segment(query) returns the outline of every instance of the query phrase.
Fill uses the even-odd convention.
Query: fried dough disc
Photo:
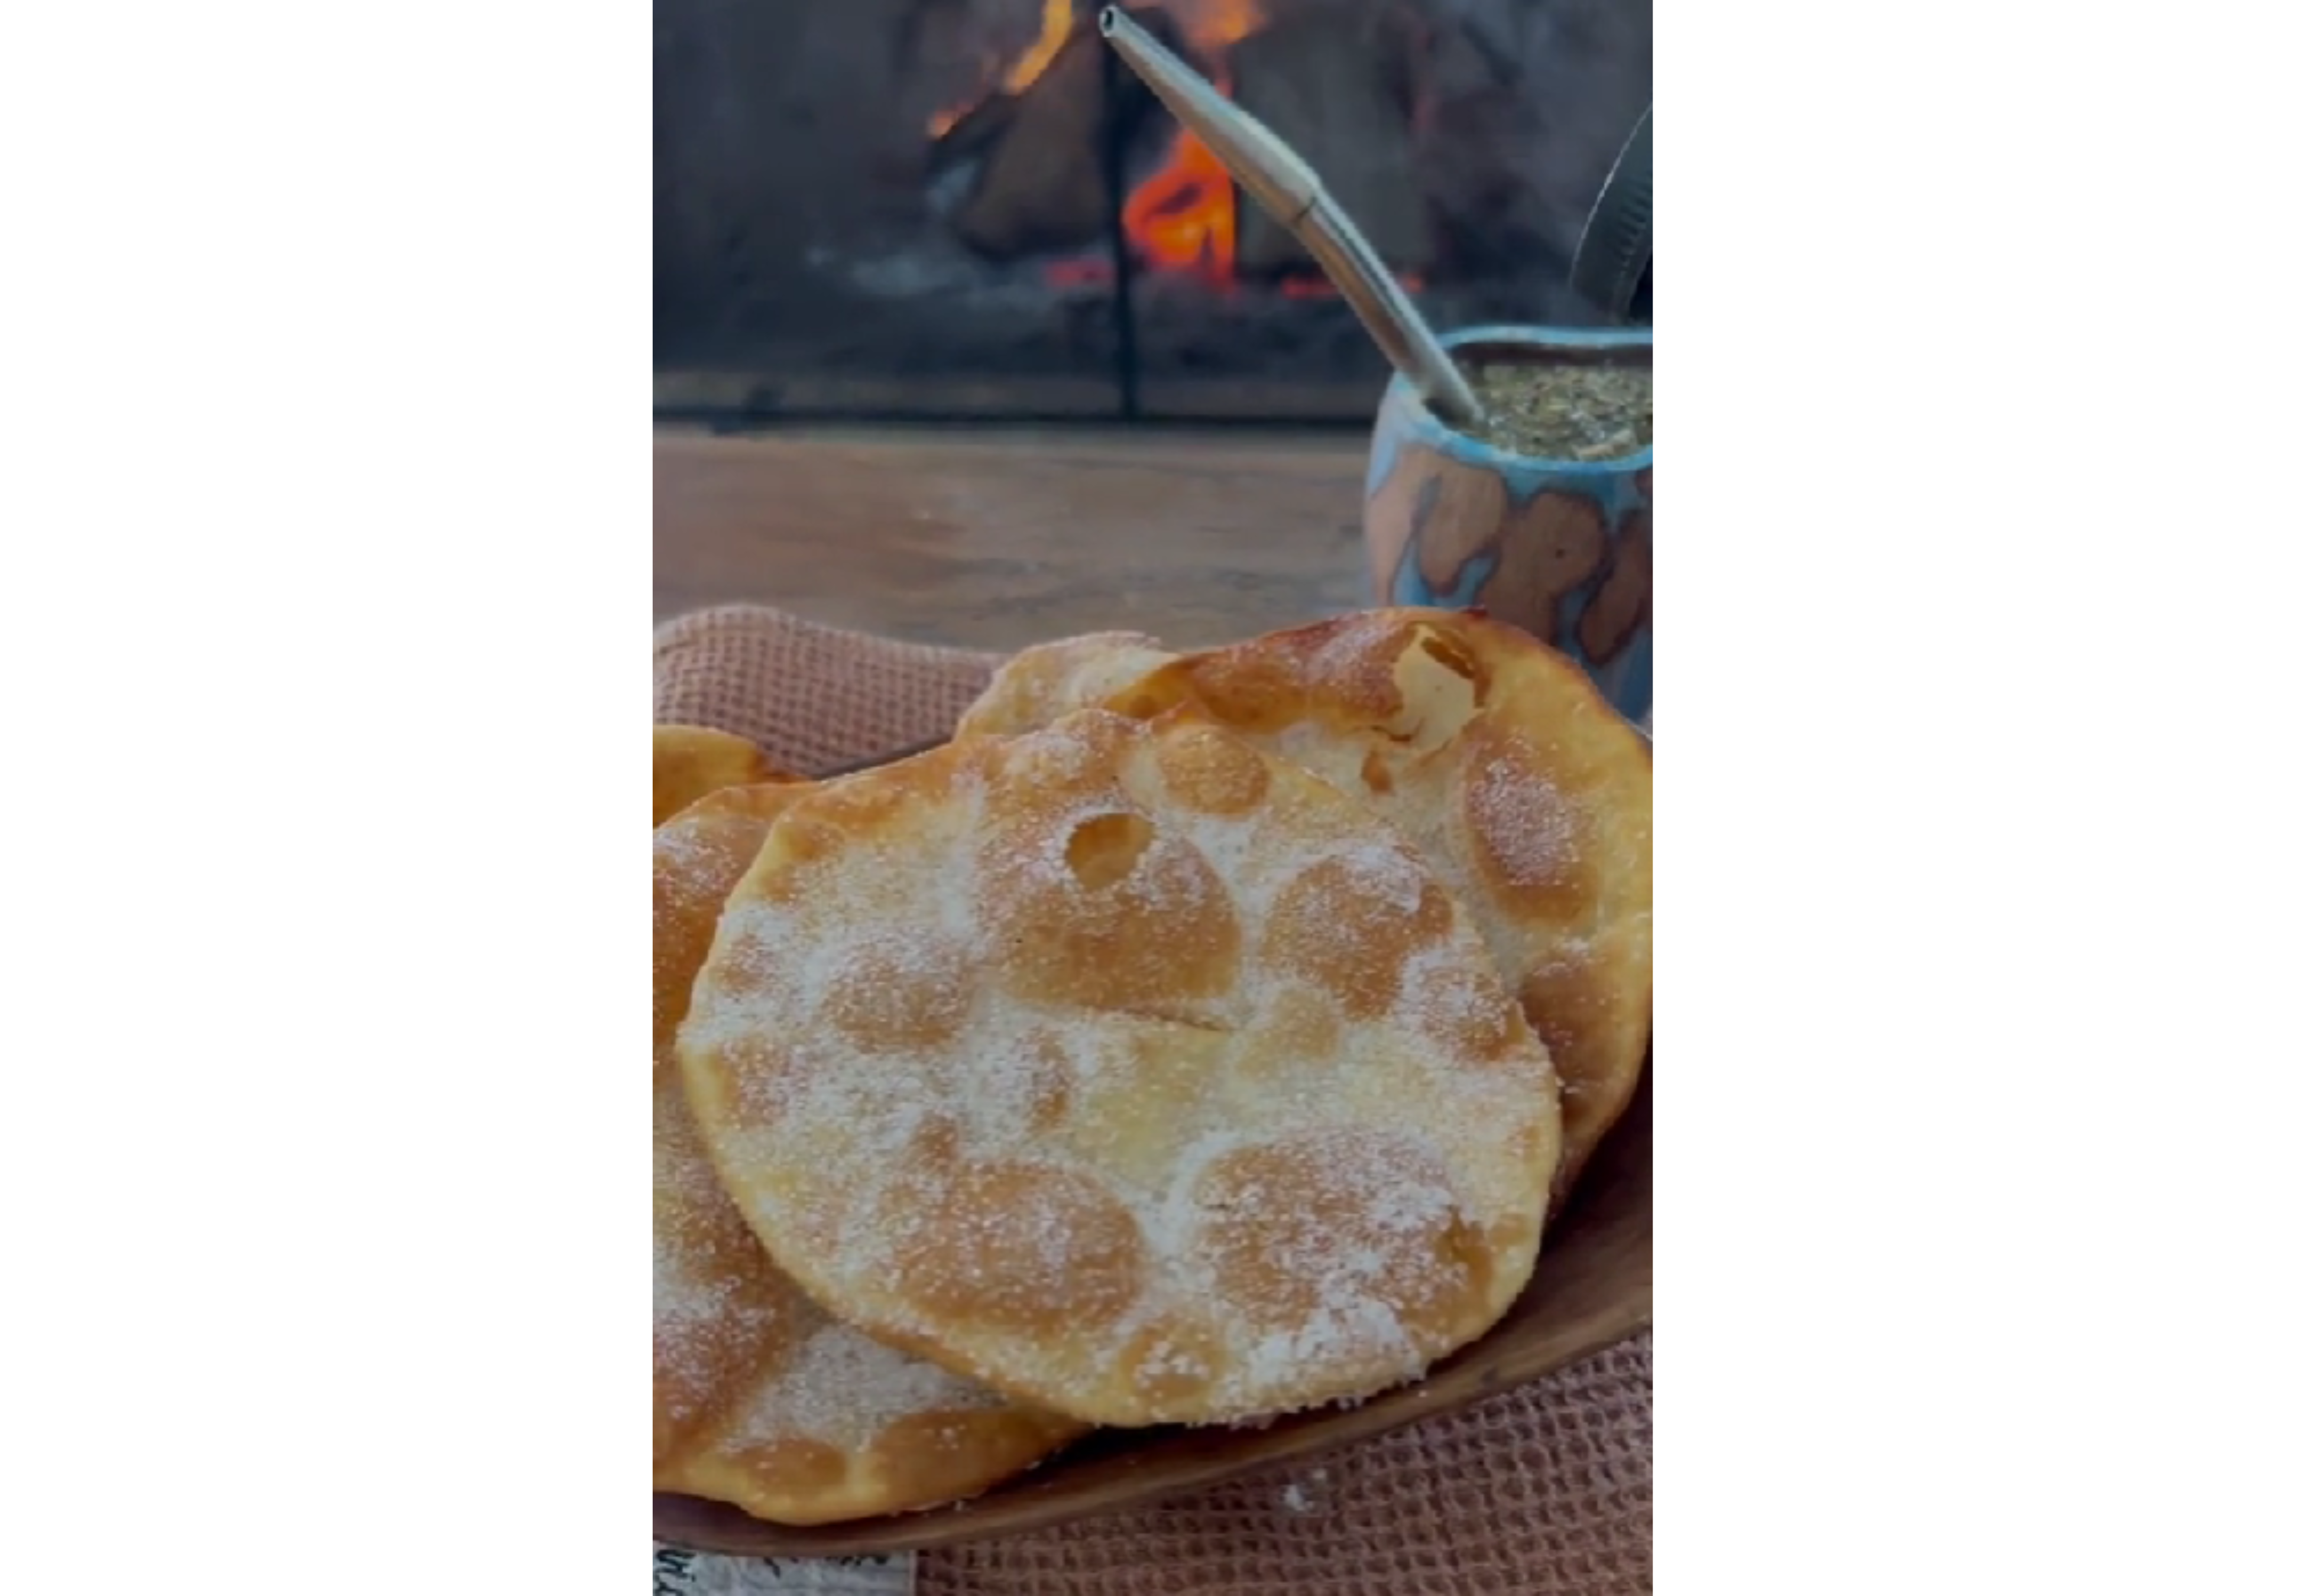
[[[996,671],[985,691],[961,717],[955,736],[1012,734],[1046,728],[1071,712],[1095,706],[1175,656],[1150,636],[1132,632],[1107,631],[1065,638],[1029,647],[1011,657]]]
[[[1032,1413],[917,1358],[892,1350],[828,1318],[773,1266],[715,1180],[672,1064],[670,1042],[728,892],[750,863],[774,815],[807,787],[767,785],[729,789],[709,795],[655,832],[654,938],[654,1485],[731,1503],[759,1518],[807,1524],[919,1507],[971,1495],[1031,1464],[1081,1428],[1050,1415]]]
[[[1107,701],[1106,708],[1148,718],[1183,702],[1365,801],[1407,834],[1469,915],[1551,1055],[1563,1084],[1563,1152],[1556,1180],[1557,1203],[1633,1096],[1648,1050],[1652,995],[1652,764],[1650,744],[1610,708],[1579,666],[1517,629],[1474,613],[1398,608],[1358,614],[1177,658]]]
[[[1493,1325],[1530,1277],[1559,1139],[1559,1091],[1550,1066],[1464,917],[1392,827],[1308,772],[1183,714],[1147,725],[1093,710],[1021,738],[978,738],[819,788],[782,815],[729,902],[677,1044],[690,1099],[725,1185],[783,1266],[842,1319],[1038,1404],[1113,1425],[1234,1420],[1365,1394],[1410,1377]]]
[[[791,781],[799,779],[775,767],[758,747],[747,739],[707,728],[659,723],[653,727],[653,824],[659,824],[705,795],[722,789],[758,783]]]

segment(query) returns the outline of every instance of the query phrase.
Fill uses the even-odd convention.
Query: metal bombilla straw
[[[1235,105],[1116,6],[1106,6],[1097,18],[1100,34],[1187,130],[1198,136],[1244,191],[1303,244],[1390,361],[1441,420],[1461,429],[1477,426],[1485,414],[1465,376],[1357,226],[1337,206],[1310,166],[1272,132]]]

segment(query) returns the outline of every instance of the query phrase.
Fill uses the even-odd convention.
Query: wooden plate
[[[1466,1405],[1593,1355],[1647,1326],[1652,1313],[1652,1091],[1646,1074],[1632,1105],[1590,1164],[1578,1191],[1548,1237],[1532,1285],[1489,1336],[1434,1369],[1422,1381],[1380,1395],[1356,1407],[1301,1414],[1260,1429],[1115,1430],[1093,1435],[1032,1472],[969,1503],[907,1515],[807,1529],[761,1523],[726,1506],[665,1493],[654,1496],[654,1538],[669,1546],[734,1555],[801,1556],[894,1552],[1035,1530],[1199,1488],[1259,1466],[1314,1454]]]

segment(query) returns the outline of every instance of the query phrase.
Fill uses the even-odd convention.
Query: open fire
[[[1240,199],[1230,175],[1200,138],[1173,124],[1163,111],[1157,120],[1168,135],[1156,164],[1131,183],[1119,207],[1120,224],[1134,263],[1153,273],[1188,277],[1221,291],[1239,284]],[[969,101],[941,110],[930,119],[927,131],[935,141],[961,133],[996,98],[1015,106],[1028,100],[1058,65],[1078,52],[1090,57],[1104,47],[1095,32],[1093,0],[1043,0],[1039,33],[1015,59],[987,71],[986,90]],[[1233,94],[1232,47],[1260,31],[1268,19],[1256,0],[1167,0],[1157,10],[1149,5],[1132,9],[1163,21],[1174,44],[1230,98]],[[1046,260],[1042,269],[1054,286],[1090,286],[1110,279],[1111,262],[1094,249]],[[1295,298],[1331,293],[1324,279],[1300,269],[1261,273],[1269,285]],[[1080,84],[1091,81],[1089,73],[1075,70]]]
[[[660,369],[741,381],[747,413],[1331,418],[1363,422],[1387,376],[1385,360],[1295,239],[1244,195],[1097,35],[1097,0],[855,0],[842,6],[655,0],[656,316]],[[1123,0],[1133,18],[1302,155],[1439,326],[1576,319],[1563,284],[1579,226],[1649,89],[1648,8],[1601,0]]]

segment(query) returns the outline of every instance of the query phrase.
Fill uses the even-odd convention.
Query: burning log
[[[1102,236],[1113,201],[1104,171],[1105,93],[1099,40],[1092,34],[1077,30],[1042,73],[1021,92],[980,167],[975,187],[953,217],[956,232],[972,248],[996,261],[1035,253],[1067,252],[1092,245]],[[956,131],[972,120],[965,115]]]
[[[973,186],[952,217],[956,234],[973,249],[995,260],[1081,250],[1103,241],[1116,203],[1105,168],[1109,139],[1126,142],[1154,105],[1149,91],[1125,72],[1109,98],[1103,43],[1089,25],[1076,26],[1042,69],[1012,90],[999,90],[949,120],[930,158],[932,169],[944,169],[973,158],[979,162]],[[1174,27],[1159,10],[1132,8],[1132,14],[1173,46],[1177,42]]]
[[[1322,178],[1331,194],[1361,227],[1385,262],[1397,270],[1418,270],[1431,264],[1431,238],[1413,160],[1411,116],[1406,89],[1395,67],[1407,42],[1384,39],[1354,6],[1299,12],[1240,40],[1227,57],[1235,101],[1295,149]],[[1269,277],[1316,269],[1301,245],[1252,201],[1239,197],[1235,265],[1244,275]]]
[[[985,156],[1004,137],[1016,115],[1019,98],[1003,91],[989,95],[957,115],[936,139],[930,151],[929,169],[935,173]]]

